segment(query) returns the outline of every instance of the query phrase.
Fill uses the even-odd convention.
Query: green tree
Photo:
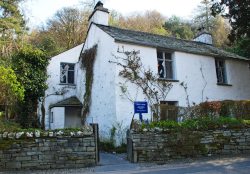
[[[52,57],[66,50],[67,49],[63,48],[62,44],[58,43],[57,39],[46,30],[44,28],[43,30],[36,31],[38,30],[33,30],[31,34],[30,34],[28,38],[28,42],[32,45],[44,51],[48,57]]]
[[[187,40],[193,39],[194,35],[194,32],[192,31],[191,24],[190,24],[187,22],[180,20],[182,19],[176,16],[172,16],[166,21],[164,26],[171,34],[173,36],[177,38],[184,39],[189,39]]]
[[[213,21],[213,26],[211,31],[212,37],[213,35],[213,39],[214,45],[216,45],[218,47],[227,48],[229,43],[228,34],[229,36],[230,30],[230,26],[228,22],[220,16],[216,16],[214,20]]]
[[[0,3],[0,56],[3,57],[9,57],[15,48],[17,48],[17,43],[20,38],[24,32],[25,30],[25,22],[23,16],[22,16],[18,7],[18,3],[22,1],[20,0],[1,0]]]
[[[140,31],[147,32],[155,34],[165,35],[169,35],[169,33],[163,26],[165,21],[165,17],[163,15],[156,11],[147,11],[143,14],[136,13],[126,17],[125,17],[119,14],[114,13],[113,11],[112,15],[113,15],[111,18],[112,20],[110,24],[118,27],[128,29]]]
[[[233,41],[237,39],[241,39],[242,37],[246,37],[250,38],[250,1],[248,0],[219,0],[219,2],[214,0],[212,0],[213,4],[211,8],[212,12],[213,15],[222,14],[225,18],[229,19],[232,28],[230,36],[230,40]]]
[[[250,58],[250,19],[250,1],[248,0],[212,0],[213,4],[211,8],[212,12],[213,15],[222,14],[225,18],[229,19],[229,22],[232,28],[232,29],[229,36],[231,43],[233,43],[231,50],[232,51],[239,54]]]
[[[8,114],[9,106],[11,106],[16,103],[14,102],[21,101],[24,99],[24,89],[22,85],[17,81],[17,79],[16,75],[12,69],[8,67],[8,68],[5,67],[1,65],[0,66],[0,105],[4,105],[5,107],[5,118],[8,119]]]
[[[47,73],[46,71],[49,60],[44,52],[29,45],[24,45],[18,52],[12,56],[12,63],[14,71],[16,72],[18,81],[24,86],[25,92],[24,100],[18,104],[19,115],[18,116],[18,120],[23,127],[33,127],[38,126],[38,120],[36,110],[37,112],[37,107],[40,97],[43,97],[47,88],[46,80],[47,78]]]
[[[60,45],[67,50],[82,43],[85,39],[88,28],[88,18],[90,14],[89,11],[81,11],[75,8],[65,8],[63,9],[58,11],[53,18],[48,21],[47,26],[47,30],[50,36]]]
[[[213,25],[213,21],[214,17],[211,13],[211,10],[212,4],[210,0],[202,0],[200,4],[196,9],[195,11],[194,21],[194,25],[196,25],[196,28],[205,27],[206,30],[209,31],[212,29]]]
[[[229,42],[227,36],[228,35],[230,31],[230,27],[227,21],[223,19],[220,15],[216,16],[216,17],[212,15],[212,11],[211,8],[213,4],[212,4],[211,0],[203,0],[196,10],[196,15],[194,16],[193,23],[195,29],[196,27],[196,31],[199,28],[204,27],[206,30],[207,31],[211,33],[213,38],[213,42],[215,46],[220,47],[226,48],[227,47]]]
[[[62,52],[72,48],[84,42],[87,33],[88,27],[88,18],[90,14],[90,10],[80,10],[76,8],[63,8],[56,13],[52,18],[48,20],[47,25],[42,28],[42,29],[34,31],[30,34],[28,40],[30,44],[46,52],[49,57],[52,57]]]

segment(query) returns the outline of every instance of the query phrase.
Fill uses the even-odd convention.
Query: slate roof
[[[64,107],[68,106],[69,108],[69,106],[74,107],[82,107],[82,104],[77,97],[73,96],[73,97],[68,98],[58,102],[59,103],[57,103],[50,105],[50,108],[57,107]]]
[[[245,60],[249,60],[250,59],[234,54],[235,53],[230,53],[211,45],[199,42],[179,39],[172,37],[168,37],[160,35],[152,34],[144,32],[128,30],[114,27],[97,24],[94,24],[97,26],[105,32],[115,39],[116,42],[123,42],[152,47],[166,49],[174,51],[177,51],[190,53],[215,57],[225,58],[229,58]]]

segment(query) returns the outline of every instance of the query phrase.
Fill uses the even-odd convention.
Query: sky
[[[126,16],[134,12],[143,12],[147,10],[157,10],[166,17],[169,17],[173,15],[176,15],[185,19],[191,18],[195,8],[196,8],[202,0],[103,0],[104,6],[110,10],[114,10]],[[24,11],[25,15],[28,20],[28,26],[32,29],[37,28],[47,23],[45,21],[52,17],[56,12],[58,10],[64,7],[82,7],[85,0],[26,0],[21,6]]]

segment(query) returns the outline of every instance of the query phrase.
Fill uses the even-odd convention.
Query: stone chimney
[[[195,41],[204,43],[212,45],[213,44],[212,35],[207,31],[206,31],[204,27],[202,27],[198,29],[199,32],[198,33],[194,39],[193,40]]]
[[[100,1],[99,1],[94,8],[94,10],[90,16],[89,19],[89,26],[92,22],[94,23],[104,25],[108,25],[109,16],[109,12],[108,9],[103,7],[103,3]]]

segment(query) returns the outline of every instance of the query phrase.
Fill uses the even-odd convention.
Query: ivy
[[[84,51],[85,52],[81,54],[81,61],[82,69],[85,70],[85,91],[83,99],[83,106],[82,113],[81,115],[84,120],[89,112],[91,104],[92,85],[93,83],[93,72],[94,64],[96,57],[97,49],[97,45],[94,45],[93,47]]]

